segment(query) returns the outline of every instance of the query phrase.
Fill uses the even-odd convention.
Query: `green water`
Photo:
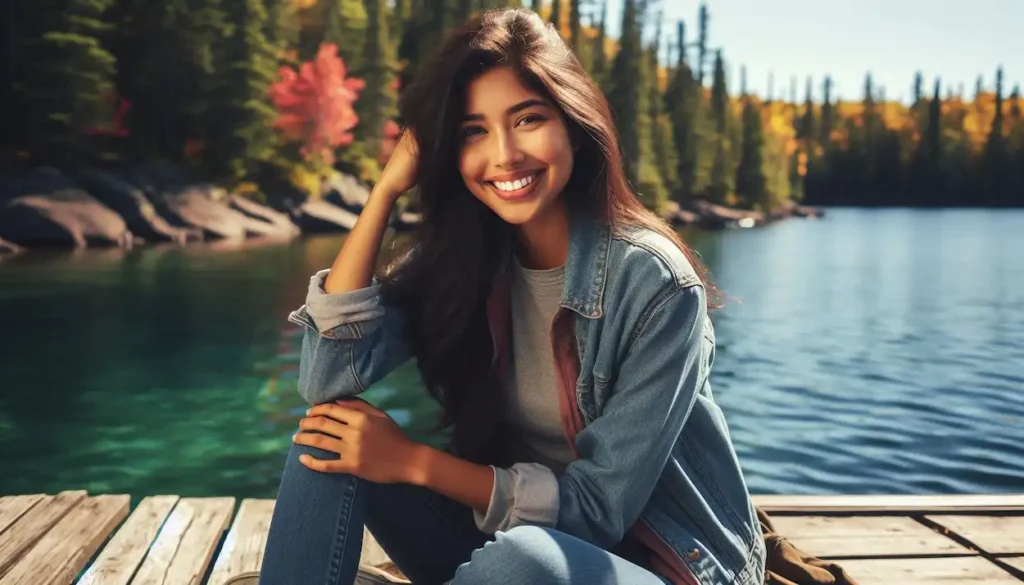
[[[688,234],[734,301],[715,316],[719,350],[712,380],[753,492],[816,493],[1024,492],[1024,261],[1024,211],[976,211],[836,210],[824,221],[793,220],[762,229]],[[302,303],[310,274],[330,265],[343,239],[331,235],[266,246],[211,245],[76,253],[31,253],[0,261],[0,494],[86,489],[94,493],[274,496],[291,434],[305,407],[295,390],[300,333],[285,317]],[[366,397],[388,410],[419,439],[426,440],[435,409],[419,388],[414,370],[405,368],[372,389]]]

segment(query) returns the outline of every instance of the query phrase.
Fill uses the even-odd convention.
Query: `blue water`
[[[687,233],[731,300],[715,317],[719,349],[712,380],[717,401],[724,409],[753,493],[963,493],[1024,491],[1024,211],[967,210],[945,211],[836,209],[819,221],[792,220],[761,229]],[[268,246],[222,244],[71,253],[33,252],[0,261],[0,493],[54,492],[82,488],[94,493],[274,496],[291,434],[304,406],[294,391],[299,334],[284,318],[302,302],[310,273],[331,263],[343,237],[327,236]],[[389,410],[418,440],[437,440],[428,432],[436,409],[419,388],[414,369],[405,368],[369,391],[370,400]]]

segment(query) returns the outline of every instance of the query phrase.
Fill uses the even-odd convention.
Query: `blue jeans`
[[[300,464],[297,457],[304,452],[325,460],[337,456],[311,447],[293,444],[287,457],[265,550],[260,579],[260,585],[352,585],[360,558],[364,523],[393,561],[415,585],[440,585],[452,580],[453,585],[508,585],[517,584],[552,585],[665,585],[664,580],[645,569],[578,538],[548,528],[523,526],[491,536],[477,530],[471,508],[427,489],[405,484],[374,484],[349,475],[316,472]]]

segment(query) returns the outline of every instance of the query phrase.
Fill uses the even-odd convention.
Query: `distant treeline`
[[[314,192],[323,169],[334,166],[373,182],[393,146],[398,127],[396,99],[402,87],[443,32],[482,9],[519,4],[519,0],[58,0],[50,2],[7,2],[2,10],[9,25],[0,32],[2,83],[0,110],[7,119],[0,140],[0,162],[6,167],[50,165],[60,168],[162,160],[192,169],[198,176],[253,193],[285,180]],[[840,101],[824,77],[824,103],[812,103],[810,78],[805,103],[798,103],[794,83],[787,100],[748,95],[744,70],[738,93],[727,88],[723,48],[708,47],[709,10],[701,5],[693,42],[684,23],[665,23],[656,0],[624,0],[620,38],[607,37],[607,3],[594,0],[563,0],[536,5],[525,3],[554,24],[605,91],[617,118],[630,178],[649,207],[660,208],[672,199],[685,207],[695,199],[772,211],[793,201],[821,204],[884,205],[1024,205],[1024,106],[1018,86],[1006,97],[1000,69],[992,92],[979,82],[970,102],[935,81],[933,95],[927,97],[919,74],[912,107],[888,101],[868,76],[861,101]]]

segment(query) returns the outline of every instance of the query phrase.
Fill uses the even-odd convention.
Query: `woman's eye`
[[[538,114],[528,114],[519,120],[519,124],[526,124],[535,122],[539,122],[544,120],[544,118]]]
[[[460,136],[464,139],[469,138],[477,134],[480,134],[484,132],[482,128],[477,126],[468,126],[461,129]]]

